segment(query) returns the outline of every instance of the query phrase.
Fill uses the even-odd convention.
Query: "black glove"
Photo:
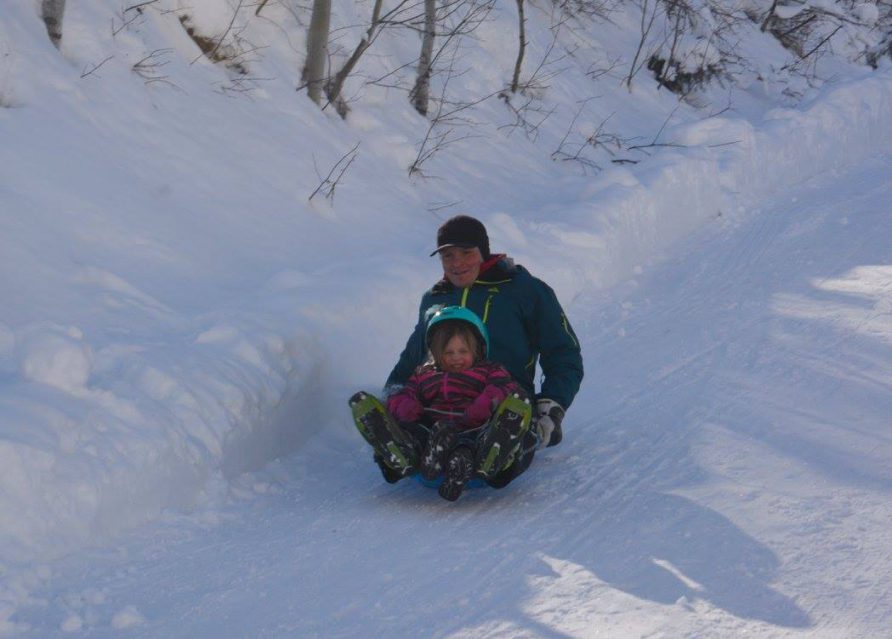
[[[537,401],[536,408],[536,430],[540,440],[539,448],[554,446],[560,443],[562,436],[561,424],[565,413],[564,409],[556,402],[550,399],[542,398]]]

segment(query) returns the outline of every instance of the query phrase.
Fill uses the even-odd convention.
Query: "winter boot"
[[[454,425],[449,422],[437,422],[433,428],[422,456],[420,467],[422,476],[427,480],[433,480],[444,471],[446,459],[457,443],[458,434]]]
[[[445,465],[445,479],[438,489],[439,495],[446,500],[455,501],[459,498],[466,484],[472,476],[474,468],[474,457],[469,447],[465,446],[459,446],[453,451]]]
[[[374,460],[380,470],[385,481],[390,484],[394,484],[411,474],[411,470],[407,471],[400,470],[396,470],[387,465],[379,454],[375,452],[374,456]]]
[[[402,477],[416,472],[418,467],[419,445],[413,437],[398,426],[380,401],[372,395],[360,391],[353,395],[349,401],[355,424],[363,438],[371,445],[382,464],[397,472],[392,475],[385,474],[385,479],[392,484],[391,478],[396,477],[395,481]]]
[[[523,393],[514,393],[505,399],[500,405],[478,444],[475,465],[477,473],[485,479],[491,479],[499,472],[511,464],[530,427],[532,410],[529,400]]]

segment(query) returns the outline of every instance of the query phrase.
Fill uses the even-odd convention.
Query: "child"
[[[365,424],[358,416],[357,423],[360,431],[379,453],[376,458],[387,480],[394,482],[415,471],[416,463],[425,479],[433,479],[442,472],[445,477],[438,494],[451,501],[456,500],[475,471],[485,478],[499,470],[513,453],[529,426],[529,403],[522,401],[520,411],[498,411],[501,418],[489,428],[484,428],[496,409],[509,397],[518,398],[524,393],[501,365],[486,360],[488,349],[488,336],[485,326],[473,312],[463,307],[452,306],[439,309],[428,322],[426,340],[430,353],[429,359],[412,374],[404,386],[386,400],[387,413],[399,423],[395,430],[392,424]],[[371,397],[358,392],[351,401],[356,416],[365,411],[357,411],[356,404]],[[480,440],[486,443],[487,455],[481,456],[478,450]],[[494,443],[498,443],[493,454],[489,454]],[[381,439],[393,440],[381,446]]]

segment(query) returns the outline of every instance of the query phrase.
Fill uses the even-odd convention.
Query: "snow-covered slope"
[[[644,637],[887,637],[892,566],[887,522],[892,515],[889,416],[892,412],[892,275],[887,208],[892,157],[887,155],[849,172],[828,172],[763,201],[760,209],[734,219],[721,216],[676,248],[667,262],[630,282],[580,296],[572,307],[584,341],[588,381],[568,418],[564,443],[538,456],[529,472],[503,491],[471,490],[453,505],[417,483],[384,484],[367,451],[340,413],[326,416],[323,432],[290,458],[237,481],[227,506],[169,518],[106,549],[91,551],[19,577],[29,600],[19,603],[14,617],[26,636],[55,637],[80,629],[93,636],[174,637]]]
[[[622,70],[592,73],[612,59],[631,59],[637,42],[635,16],[617,13],[609,23],[574,23],[557,41],[575,55],[546,59],[549,78],[532,104],[551,115],[527,136],[498,96],[462,112],[470,120],[424,165],[424,177],[406,175],[429,127],[396,89],[367,82],[405,63],[417,48],[416,37],[391,31],[377,41],[348,87],[352,110],[345,122],[298,93],[305,16],[295,2],[270,3],[259,17],[247,10],[236,25],[250,52],[247,77],[205,60],[181,26],[182,15],[208,34],[225,30],[233,15],[223,0],[153,2],[138,10],[105,0],[68,2],[61,50],[50,44],[35,3],[4,3],[0,28],[0,607],[0,629],[51,628],[68,609],[72,626],[106,626],[102,591],[78,590],[74,581],[91,579],[74,567],[68,591],[50,586],[56,558],[113,541],[124,532],[175,513],[199,512],[214,520],[233,493],[256,482],[249,473],[279,458],[287,479],[274,501],[285,508],[295,494],[307,494],[309,514],[282,524],[322,535],[326,526],[353,528],[377,510],[369,495],[386,495],[403,512],[433,513],[432,528],[442,511],[431,494],[363,487],[374,479],[345,417],[344,398],[351,389],[380,386],[414,319],[418,295],[439,273],[427,254],[440,219],[467,210],[487,222],[495,249],[508,252],[554,286],[588,346],[586,387],[567,424],[590,438],[542,458],[543,485],[529,481],[514,498],[476,497],[494,528],[473,524],[470,535],[515,534],[493,522],[519,507],[548,508],[550,494],[602,467],[639,475],[636,446],[652,446],[660,460],[671,457],[670,439],[633,439],[628,452],[600,449],[605,424],[621,409],[614,394],[634,400],[636,384],[679,366],[679,352],[701,335],[687,335],[661,365],[629,353],[621,318],[649,316],[620,297],[640,284],[679,242],[706,227],[740,228],[784,211],[776,197],[812,179],[828,184],[838,172],[861,166],[891,147],[892,78],[886,68],[875,72],[835,60],[832,77],[797,101],[779,100],[791,81],[712,89],[686,103],[640,74],[629,91]],[[516,41],[512,11],[498,7],[463,48],[455,99],[473,100],[503,88],[513,66]],[[880,313],[870,321],[845,307],[820,309],[802,291],[772,302],[788,316],[830,316],[837,324],[884,335],[882,254],[830,278],[828,286],[869,290]],[[554,39],[552,12],[530,7],[528,69],[542,61]],[[618,157],[599,146],[583,164],[557,154],[600,129],[626,140]],[[779,68],[785,53],[759,33],[740,37],[756,68]],[[827,409],[833,426],[852,415],[873,421],[885,406],[871,394],[863,411],[842,400]],[[815,463],[853,456],[852,469],[874,462],[863,440],[838,438],[844,453],[816,454]],[[333,168],[353,158],[331,198],[314,192]],[[714,311],[694,288],[679,295],[679,310]],[[341,26],[362,24],[364,8],[341,3],[337,11]],[[837,227],[794,206],[823,242]],[[882,351],[850,363],[852,377],[883,365]],[[806,404],[842,385],[815,376]],[[566,521],[547,509],[553,534],[575,525],[570,504]],[[771,239],[759,231],[751,244],[735,236],[745,254]],[[353,487],[346,519],[329,512]],[[889,236],[881,215],[874,216],[876,242]],[[400,530],[382,522],[373,534],[388,538]],[[536,518],[519,539],[538,539]],[[531,546],[488,548],[515,556]],[[343,632],[360,628],[350,609]],[[637,348],[659,352],[656,336]],[[776,373],[794,375],[792,359]],[[59,604],[70,590],[79,604]],[[730,348],[774,350],[758,343]],[[415,548],[433,556],[435,543]],[[804,415],[801,429],[819,428]],[[196,521],[186,514],[185,537]],[[833,380],[846,371],[821,371]]]

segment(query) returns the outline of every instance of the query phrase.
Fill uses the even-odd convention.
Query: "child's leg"
[[[472,477],[474,469],[474,454],[469,446],[460,444],[452,450],[444,464],[444,471],[445,477],[438,489],[439,496],[453,502],[459,498],[466,484]]]
[[[433,480],[443,472],[447,458],[458,443],[459,433],[455,425],[450,422],[442,421],[434,424],[431,429],[430,434],[425,446],[423,446],[420,467],[422,476],[428,480]]]
[[[389,475],[385,471],[385,479],[389,482],[417,472],[419,459],[419,444],[414,436],[398,425],[379,400],[373,395],[360,391],[350,398],[349,403],[357,429],[363,437],[374,449],[383,471],[385,466],[396,472]]]
[[[528,431],[524,438],[519,451],[515,455],[513,461],[507,466],[490,478],[486,479],[486,483],[490,486],[497,489],[503,488],[526,470],[531,465],[539,443],[538,437],[532,432]]]
[[[495,480],[496,476],[513,464],[517,455],[526,451],[521,449],[530,428],[532,409],[529,400],[524,393],[518,392],[507,397],[497,408],[494,415],[478,441],[475,459],[475,467],[478,474],[489,482]]]

